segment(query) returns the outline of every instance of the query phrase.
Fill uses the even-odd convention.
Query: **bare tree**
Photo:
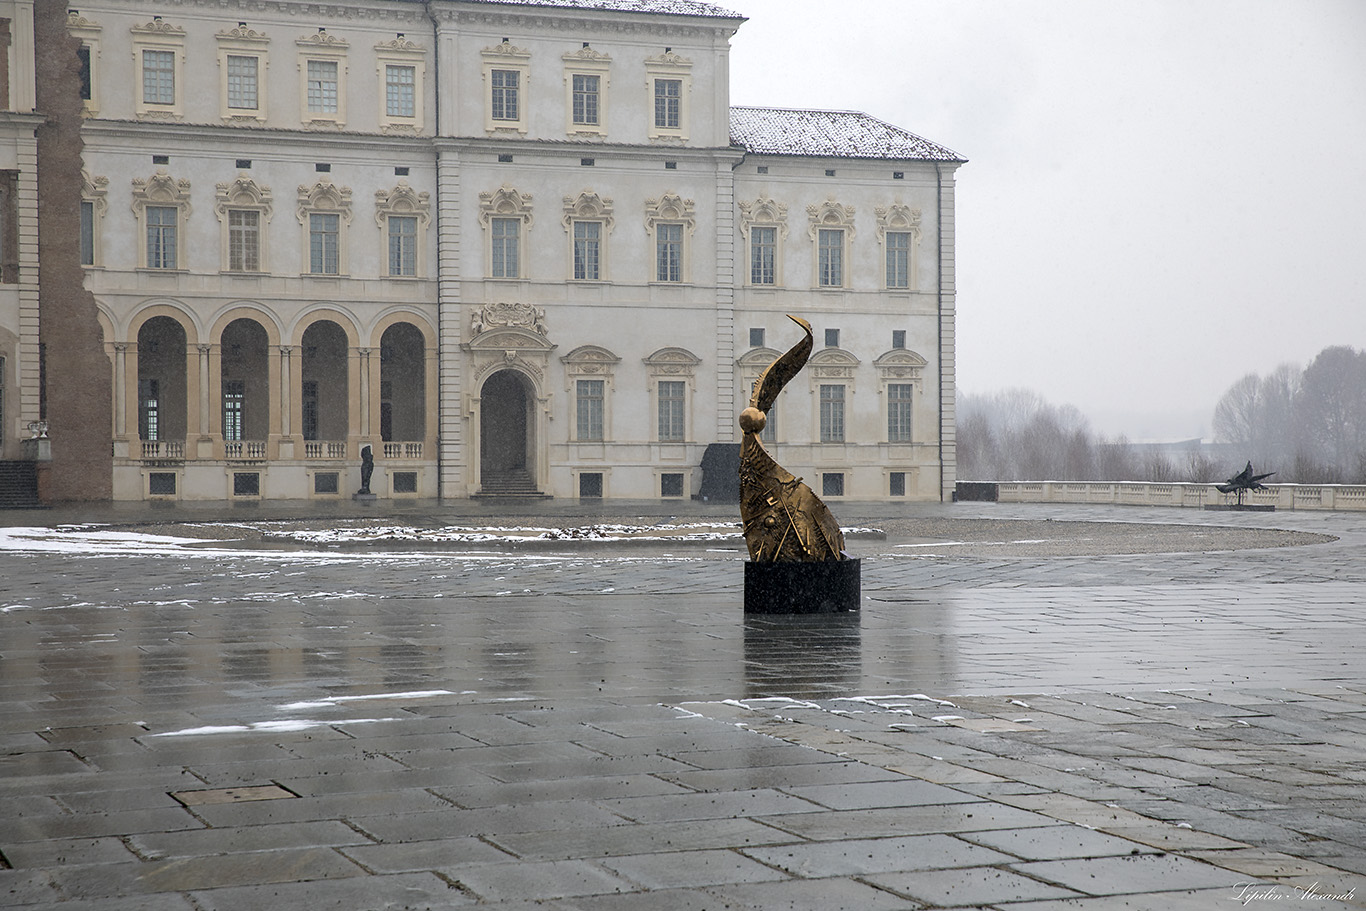
[[[1324,349],[1305,370],[1295,402],[1295,410],[1303,441],[1310,455],[1327,466],[1339,482],[1354,474],[1359,454],[1366,448],[1366,353],[1347,346],[1335,346]]]

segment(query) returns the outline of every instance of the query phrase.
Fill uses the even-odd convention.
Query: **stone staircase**
[[[0,509],[27,509],[46,508],[38,498],[37,479],[37,465],[34,461],[20,460],[0,461]]]
[[[530,473],[523,468],[514,470],[492,471],[485,470],[482,474],[480,490],[471,497],[474,499],[551,499],[550,495],[540,491]]]

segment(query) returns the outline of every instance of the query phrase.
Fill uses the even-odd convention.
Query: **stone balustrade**
[[[998,501],[1005,503],[1081,503],[1201,508],[1206,505],[1231,505],[1237,503],[1237,495],[1220,493],[1213,484],[1202,483],[1134,482],[1000,482],[996,484]],[[1244,504],[1270,506],[1287,510],[1366,510],[1366,485],[1310,484],[1267,484],[1265,490],[1247,492],[1243,499]]]

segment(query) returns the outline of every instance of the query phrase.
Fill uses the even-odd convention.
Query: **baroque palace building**
[[[708,444],[738,442],[737,418],[761,369],[802,335],[785,313],[807,317],[818,336],[810,365],[779,400],[764,435],[779,461],[827,497],[949,499],[954,471],[954,152],[862,113],[730,106],[728,44],[744,17],[696,0],[174,0],[93,0],[67,12],[65,29],[78,43],[81,140],[79,256],[108,359],[114,499],[348,498],[358,484],[363,446],[374,452],[373,492],[383,497],[462,497],[514,493],[574,497],[663,498],[697,495]],[[5,241],[0,326],[6,459],[42,405],[41,387],[65,381],[41,364],[23,258],[36,252]],[[32,124],[11,113],[0,185],[10,210],[32,208]],[[8,110],[32,111],[33,93],[10,80]],[[10,75],[27,65],[11,36]]]

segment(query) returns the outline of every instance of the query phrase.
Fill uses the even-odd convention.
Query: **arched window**
[[[425,341],[421,331],[411,323],[399,322],[386,329],[381,338],[380,361],[380,430],[382,441],[422,441],[425,437],[426,398],[425,393]]]
[[[187,414],[186,360],[187,338],[183,326],[171,316],[156,316],[144,323],[138,333],[138,418],[139,438],[144,441],[182,441],[186,438]]]

